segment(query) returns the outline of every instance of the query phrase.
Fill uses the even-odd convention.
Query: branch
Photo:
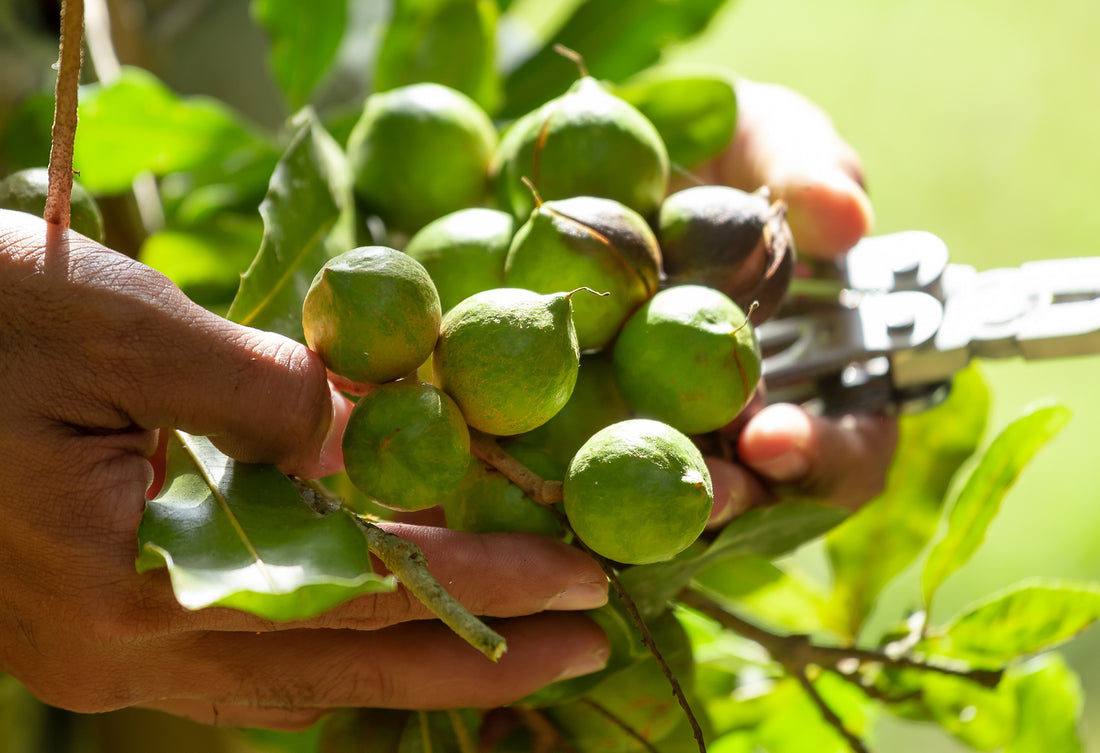
[[[414,596],[423,603],[445,624],[467,642],[495,663],[507,649],[505,639],[471,613],[447,591],[430,572],[426,557],[418,546],[382,529],[369,520],[348,508],[340,498],[333,494],[318,481],[294,479],[304,502],[323,514],[340,509],[347,510],[365,535],[369,549],[402,584]]]
[[[82,59],[83,11],[83,0],[64,0],[61,11],[61,26],[57,82],[55,89],[55,106],[50,157],[48,167],[48,190],[44,216],[45,222],[66,230],[70,224],[70,202],[73,179],[73,157],[77,120],[78,89]]]
[[[468,643],[477,649],[494,662],[499,660],[506,650],[505,639],[471,613],[447,591],[430,573],[426,557],[418,546],[380,528],[361,516],[352,514],[366,536],[369,550],[381,560],[387,569],[397,577],[407,590],[428,607],[443,622]]]
[[[738,633],[761,645],[787,672],[798,680],[825,720],[841,734],[855,753],[867,753],[868,749],[860,739],[846,728],[842,721],[817,692],[807,674],[808,667],[816,666],[833,671],[846,678],[852,673],[840,668],[855,659],[860,663],[872,663],[894,668],[924,670],[962,678],[987,687],[995,687],[1003,676],[1003,671],[985,670],[965,670],[919,661],[905,657],[892,657],[882,652],[854,648],[840,648],[815,645],[808,635],[797,634],[781,635],[773,633],[731,614],[710,598],[698,592],[686,589],[676,597],[679,602],[715,620],[723,627]]]
[[[814,644],[809,636],[800,634],[778,635],[743,620],[725,610],[713,600],[697,592],[687,590],[678,595],[677,600],[705,614],[726,627],[762,645],[774,656],[798,656],[804,665],[811,664],[846,674],[838,667],[854,659],[862,663],[873,663],[893,668],[929,671],[965,679],[988,688],[997,687],[1003,675],[1003,670],[964,669],[926,662],[904,657],[893,657],[883,652],[856,648],[839,648]]]
[[[803,689],[818,709],[827,723],[842,735],[854,753],[869,753],[869,750],[858,736],[848,730],[840,718],[825,701],[820,695],[806,673],[805,667],[796,669],[791,673],[796,677]]]
[[[562,482],[544,480],[501,448],[494,437],[472,430],[471,435],[471,451],[476,457],[499,471],[528,495],[532,500],[542,505],[551,506],[562,501]]]

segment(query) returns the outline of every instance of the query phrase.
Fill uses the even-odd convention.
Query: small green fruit
[[[424,383],[399,381],[384,385],[361,397],[352,411],[342,441],[345,468],[349,478],[356,487],[383,505],[400,510],[420,510],[440,504],[465,475],[471,458],[469,433],[461,412],[452,400],[438,388]]]
[[[585,287],[609,295],[577,297],[574,301],[574,320],[581,350],[601,349],[612,340],[628,316],[658,290],[661,260],[656,238],[644,219],[628,207],[614,200],[585,196],[540,203],[517,232],[508,253],[505,269],[507,285],[544,293]]]
[[[459,209],[480,203],[487,194],[489,161],[496,143],[496,131],[487,114],[469,97],[451,88],[431,83],[420,83],[372,94],[367,97],[362,115],[350,135],[347,148],[357,196],[369,212],[375,213],[390,227],[412,234],[430,221]]]
[[[637,413],[666,422],[686,434],[700,434],[718,429],[734,419],[752,395],[761,377],[761,352],[754,330],[739,307],[722,293],[709,287],[696,285],[681,285],[662,290],[628,319],[614,345],[613,358],[616,379],[625,399]]]
[[[667,151],[655,127],[634,107],[608,91],[594,78],[583,76],[567,92],[517,120],[505,133],[494,157],[492,169],[502,205],[509,208],[517,219],[527,218],[535,203],[523,179],[531,180],[545,200],[576,196],[598,196],[617,200],[645,217],[656,210],[667,191],[669,168]]]
[[[29,168],[10,174],[0,182],[0,208],[21,211],[42,217],[45,209],[49,181],[47,168]],[[70,200],[70,225],[71,229],[99,243],[104,242],[104,220],[98,205],[90,193],[74,180]]]
[[[368,246],[354,249],[331,259],[316,275],[305,297],[303,308],[303,326],[307,345],[321,356],[329,370],[354,383],[378,384],[409,375],[430,357],[438,336],[441,317],[439,298],[429,275],[422,265],[402,252],[384,246]]]
[[[470,426],[490,434],[511,435],[528,431],[546,422],[568,401],[576,381],[579,365],[579,351],[571,314],[570,295],[565,293],[542,295],[523,289],[499,288],[475,294],[455,306],[443,319],[433,361],[436,379],[442,388],[456,400]]]
[[[621,395],[615,380],[610,353],[605,351],[600,353],[582,354],[577,381],[569,401],[556,415],[543,425],[516,437],[504,447],[514,456],[528,448],[540,450],[553,464],[548,475],[537,470],[543,478],[561,480],[570,461],[582,445],[595,433],[606,426],[631,417],[631,410]]]
[[[439,294],[442,310],[447,312],[465,298],[482,291],[505,286],[504,266],[514,229],[514,221],[511,215],[502,211],[484,208],[467,208],[449,214],[432,221],[415,234],[404,248],[405,253],[420,262],[430,274]]]
[[[628,564],[642,564],[667,560],[691,545],[703,531],[713,505],[713,491],[709,472],[698,449],[688,438],[668,425],[648,419],[629,419],[604,428],[591,437],[573,457],[563,483],[563,497],[565,512],[577,536],[590,548],[609,559]]]
[[[745,311],[754,301],[760,305],[753,318],[759,323],[771,317],[783,301],[793,273],[795,254],[793,239],[785,218],[786,205],[782,202],[771,203],[760,193],[748,193],[729,186],[695,186],[677,192],[664,199],[658,215],[657,228],[667,280],[670,285],[701,284],[716,288],[728,296]]]

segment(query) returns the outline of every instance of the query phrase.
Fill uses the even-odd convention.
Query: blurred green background
[[[877,216],[876,233],[918,228],[936,233],[948,243],[953,260],[983,269],[1014,265],[1030,259],[1100,254],[1100,140],[1100,4],[1092,0],[1052,0],[1043,4],[1018,0],[737,0],[703,37],[675,53],[678,60],[723,63],[747,77],[790,85],[822,105],[862,155]],[[994,397],[991,429],[999,429],[1034,400],[1052,396],[1072,407],[1072,421],[1032,462],[1011,492],[980,553],[941,589],[933,618],[943,620],[969,601],[1032,575],[1100,581],[1100,494],[1100,403],[1095,397],[1100,357],[1083,357],[1053,362],[987,362],[985,370]],[[1100,750],[1100,631],[1093,630],[1068,645],[1064,651],[1082,677],[1088,699],[1085,733],[1089,750]],[[882,729],[876,749],[887,751],[963,751],[941,734],[919,725],[896,723]],[[916,573],[909,572],[882,599],[876,624],[883,625],[914,605]]]
[[[861,154],[877,216],[876,233],[916,228],[936,233],[948,243],[954,260],[984,269],[1035,259],[1100,254],[1100,212],[1093,208],[1100,195],[1100,143],[1100,4],[1093,0],[1050,0],[1044,4],[1017,0],[733,0],[705,35],[672,53],[676,60],[725,64],[745,76],[792,86],[823,106]],[[985,369],[994,397],[991,430],[998,430],[1034,400],[1053,396],[1069,405],[1075,415],[1067,428],[1042,450],[1015,486],[980,553],[939,591],[934,619],[942,621],[969,601],[1033,575],[1100,581],[1100,508],[1094,505],[1100,480],[1100,404],[1092,396],[1100,366],[1100,356],[1053,362],[989,362]],[[263,57],[244,53],[249,40],[235,37],[240,63],[231,76],[203,56],[186,58],[187,70],[171,70],[180,91],[215,91],[231,100],[248,101],[251,116],[264,123],[282,117],[275,88],[261,85],[244,92],[221,92],[235,81],[256,81]],[[1088,700],[1085,731],[1091,751],[1100,748],[1100,632],[1095,629],[1066,646],[1065,653],[1082,676]],[[882,728],[874,749],[893,753],[964,750],[936,729],[893,721]],[[249,24],[245,0],[201,4],[236,23],[206,23],[178,41],[181,48],[201,51],[219,45],[215,33],[238,32]],[[916,603],[916,570],[906,574],[884,595],[870,630],[891,623]],[[27,43],[0,50],[0,60],[15,82],[19,62],[50,60],[53,47],[30,50]],[[515,0],[537,17],[551,17],[569,2]],[[150,55],[169,70],[172,49],[163,45]],[[367,16],[383,4],[369,0],[352,4]],[[167,1],[149,3],[158,9],[173,5]],[[11,0],[0,0],[1,15]]]

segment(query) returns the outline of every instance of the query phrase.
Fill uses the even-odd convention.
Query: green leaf
[[[264,222],[264,236],[258,254],[242,277],[239,290],[229,310],[228,318],[239,323],[276,332],[298,340],[304,340],[301,318],[302,303],[315,274],[333,254],[327,241],[341,214],[352,206],[350,173],[340,148],[324,129],[313,112],[306,109],[298,119],[299,128],[272,175],[267,194],[259,209]]]
[[[716,13],[725,5],[726,0],[665,0],[656,4],[650,0],[584,0],[551,38],[505,79],[505,117],[517,117],[564,92],[578,77],[577,65],[554,51],[554,45],[560,43],[582,55],[589,72],[597,78],[620,82],[656,62],[667,47],[695,36],[707,27]]]
[[[621,582],[634,599],[643,617],[651,617],[663,611],[667,605],[691,580],[701,569],[725,557],[754,555],[771,558],[781,555],[822,534],[844,520],[847,513],[837,508],[805,501],[789,501],[769,507],[751,510],[735,518],[707,548],[690,548],[670,561],[628,568],[620,576]]]
[[[500,104],[501,84],[495,65],[496,29],[500,10],[493,0],[394,0],[392,16],[386,27],[374,71],[374,90],[381,91],[420,82],[439,83],[463,92],[489,113],[494,113]]]
[[[246,750],[253,751],[262,751],[266,753],[322,753],[320,746],[322,724],[318,724],[307,730],[296,732],[286,732],[257,728],[242,728],[236,731],[250,744]]]
[[[1003,746],[1011,735],[1016,717],[1016,705],[1013,693],[1007,690],[1004,681],[993,690],[964,677],[931,670],[886,667],[873,678],[876,695],[887,701],[887,709],[898,717],[915,721],[936,723],[949,733],[972,747],[982,750],[989,750]]]
[[[344,34],[348,14],[347,0],[316,0],[306,3],[295,0],[254,0],[251,8],[253,16],[265,27],[270,40],[269,63],[293,111],[297,110],[307,103],[311,94],[332,63]]]
[[[1016,709],[1015,700],[1010,693],[990,689],[958,677],[932,672],[922,673],[920,688],[923,692],[923,702],[932,719],[958,739],[975,749],[985,751],[994,750],[1004,745],[1012,733],[1015,721]]]
[[[708,744],[707,749],[709,753],[753,753],[757,750],[753,734],[746,732],[734,732],[723,736],[712,743]]]
[[[1018,657],[1034,653],[1065,641],[1084,630],[1100,617],[1100,584],[1030,579],[1018,585],[995,594],[968,608],[920,646],[920,650],[962,659],[975,666],[997,668]]]
[[[793,573],[786,572],[764,557],[740,556],[724,558],[700,571],[693,580],[692,586],[730,606],[752,621],[780,628],[784,632],[813,633],[832,629],[837,617],[830,602],[813,584]]]
[[[989,407],[988,389],[977,371],[972,368],[957,374],[950,395],[944,404],[920,414],[900,418],[898,445],[883,493],[827,537],[827,549],[834,575],[834,600],[844,608],[848,620],[847,638],[854,638],[882,589],[918,556],[935,532],[945,497],[957,470],[977,449],[986,423]]]
[[[311,753],[398,753],[402,736],[412,717],[413,711],[364,708],[338,710],[328,716],[321,725],[320,742]]]
[[[769,753],[851,753],[851,747],[835,728],[827,722],[809,696],[803,691],[783,708],[768,716],[758,728],[758,744]],[[869,729],[873,713],[871,702],[858,688],[830,673],[824,673],[814,681],[814,687],[825,702],[845,724],[846,729],[860,737]]]
[[[993,441],[968,479],[949,512],[947,530],[929,554],[922,576],[922,596],[927,610],[936,590],[948,576],[968,561],[980,545],[1007,492],[1034,453],[1065,424],[1069,416],[1069,410],[1061,405],[1049,405],[1033,409],[1004,429]]]
[[[665,68],[655,68],[642,73],[614,89],[615,93],[634,106],[655,125],[668,150],[670,161],[675,165],[689,169],[714,158],[731,144],[737,120],[737,102],[732,75],[725,71],[694,71]]]
[[[1004,753],[1080,753],[1083,749],[1078,731],[1079,719],[1083,705],[1081,681],[1058,654],[1044,654],[1012,670],[1005,681],[1016,696],[1017,716],[1015,734],[1005,747]]]
[[[52,94],[38,93],[30,96],[23,100],[10,116],[0,134],[0,175],[6,175],[21,169],[47,166],[51,145],[51,133],[54,110],[54,98]]]
[[[37,699],[14,677],[0,673],[0,740],[3,744],[6,753],[34,753],[47,749],[49,739],[47,734],[48,716],[48,707]]]
[[[806,501],[793,500],[770,506],[751,510],[739,516],[729,523],[712,543],[704,555],[709,563],[720,557],[750,555],[755,555],[772,558],[785,554],[830,530],[847,518],[847,512],[832,506]]]
[[[189,171],[169,174],[159,181],[160,194],[168,227],[191,228],[219,221],[219,216],[231,211],[243,215],[255,216],[256,208],[265,195],[271,175],[280,157],[279,153],[273,149],[243,154],[229,166],[201,167]]]
[[[273,466],[235,462],[216,449],[208,439],[174,431],[168,448],[167,477],[163,491],[148,504],[138,532],[140,551],[137,563],[139,573],[166,565],[177,600],[189,610],[218,605],[239,609],[273,620],[285,621],[309,618],[358,595],[393,589],[393,579],[372,573],[367,544],[355,520],[344,510],[321,516],[304,503],[291,481]]]
[[[142,246],[140,257],[143,262],[166,275],[193,300],[211,310],[225,310],[232,300],[240,281],[240,272],[247,267],[262,239],[262,226],[258,218],[248,219],[227,215],[191,229],[165,230],[150,235]]]
[[[124,67],[118,80],[106,86],[92,85],[82,89],[74,161],[82,182],[92,193],[115,193],[128,190],[137,175],[147,171],[158,175],[195,169],[225,170],[243,154],[260,153],[270,148],[266,140],[230,110],[214,99],[200,97],[180,98],[150,73],[139,68]]]

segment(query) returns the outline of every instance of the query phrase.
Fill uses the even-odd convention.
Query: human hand
[[[864,188],[863,168],[855,151],[838,133],[825,112],[804,97],[786,87],[743,80],[737,81],[738,126],[731,144],[719,157],[693,171],[705,182],[728,185],[751,191],[766,185],[773,197],[787,202],[787,217],[799,254],[821,260],[841,256],[871,229],[874,214]],[[720,525],[742,511],[785,497],[811,499],[855,510],[881,492],[896,442],[897,421],[885,415],[858,414],[831,418],[812,415],[796,405],[778,404],[764,407],[759,395],[732,425],[723,430],[736,449],[736,462],[714,457],[708,459],[715,486],[715,506],[711,526]]]
[[[494,665],[447,630],[404,590],[357,598],[313,620],[279,624],[229,609],[183,610],[175,600],[165,571],[136,574],[137,536],[159,427],[210,435],[222,450],[241,460],[277,463],[290,474],[317,476],[340,467],[338,439],[349,405],[330,388],[320,358],[288,338],[235,325],[195,305],[159,273],[76,234],[58,230],[29,215],[0,210],[0,483],[6,492],[0,503],[0,665],[46,702],[85,713],[141,705],[221,724],[289,728],[305,727],[332,706],[485,707],[507,703],[559,678],[595,670],[607,659],[607,641],[595,624],[570,610],[596,607],[606,599],[606,579],[593,560],[558,541],[516,534],[483,536],[416,526],[390,528],[423,547],[437,578],[473,612],[500,618],[493,626],[509,640],[509,652]]]
[[[783,86],[740,79],[736,83],[738,114],[736,131],[729,147],[716,158],[692,171],[706,183],[728,185],[750,192],[767,185],[773,199],[783,199],[787,205],[787,217],[799,254],[827,260],[842,255],[869,231],[874,221],[873,209],[865,190],[862,164],[855,150],[842,138],[825,112],[802,95]]]

